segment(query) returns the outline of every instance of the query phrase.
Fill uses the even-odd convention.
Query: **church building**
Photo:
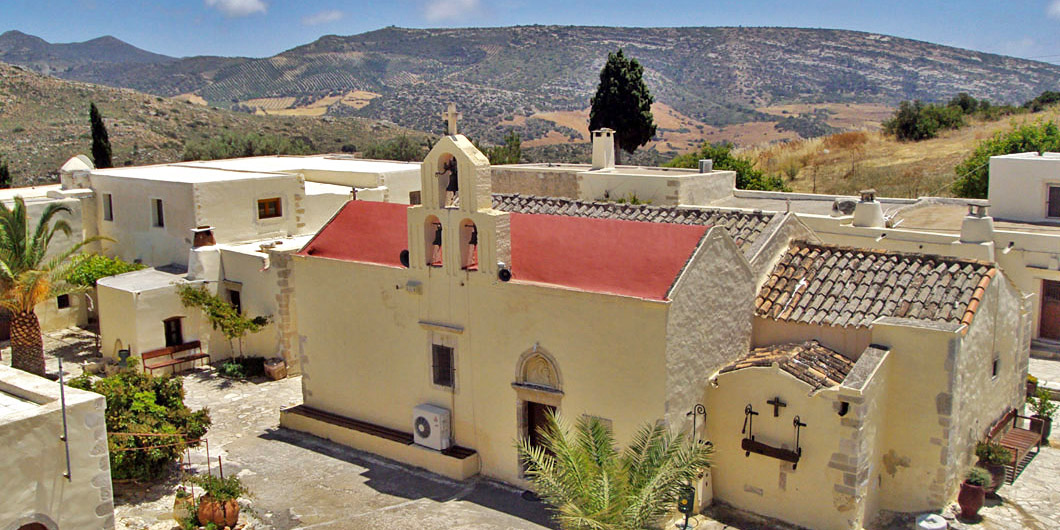
[[[691,428],[697,403],[705,405],[706,420],[698,422],[696,436],[716,444],[715,464],[698,492],[702,503],[712,500],[814,528],[860,528],[882,513],[939,509],[951,501],[976,444],[998,418],[1019,405],[1027,366],[1027,301],[992,261],[837,246],[823,242],[793,215],[745,209],[632,205],[492,194],[490,164],[452,125],[421,165],[422,205],[349,201],[291,260],[292,318],[303,377],[303,404],[281,412],[280,424],[461,480],[477,474],[527,486],[514,443],[525,436],[533,442],[547,411],[558,410],[570,418],[588,415],[603,419],[623,446],[644,423],[662,420],[674,428]]]

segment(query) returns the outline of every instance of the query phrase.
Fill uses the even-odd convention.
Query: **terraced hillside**
[[[165,96],[189,93],[214,105],[261,113],[354,116],[388,120],[419,130],[441,132],[440,109],[453,100],[465,114],[462,129],[478,139],[497,142],[508,128],[522,132],[523,138],[541,145],[584,141],[585,111],[607,53],[621,47],[644,64],[648,83],[671,124],[663,127],[653,147],[661,151],[685,150],[703,140],[734,139],[743,144],[797,137],[798,133],[775,126],[789,116],[775,109],[808,104],[807,114],[845,104],[872,113],[873,119],[834,115],[826,120],[828,127],[853,128],[850,121],[875,125],[879,110],[904,99],[944,100],[961,91],[998,103],[1023,101],[1047,89],[1060,88],[1060,66],[875,34],[837,30],[782,28],[636,28],[529,26],[498,28],[431,29],[386,28],[353,36],[329,36],[266,59],[198,57],[163,63],[100,66],[107,74],[90,78]],[[55,74],[82,79],[90,75],[83,67]]]
[[[89,102],[95,102],[105,117],[114,153],[113,160],[116,165],[135,165],[181,161],[185,142],[216,137],[227,131],[242,134],[253,132],[302,139],[317,152],[335,152],[357,148],[401,134],[411,134],[419,139],[422,135],[393,125],[360,118],[308,118],[273,116],[255,116],[146,94],[127,89],[118,89],[44,76],[20,67],[0,63],[0,157],[8,161],[17,186],[53,181],[61,164],[73,155],[90,153],[91,140],[88,115]]]

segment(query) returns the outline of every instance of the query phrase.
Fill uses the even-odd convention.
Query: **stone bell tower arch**
[[[496,275],[498,262],[510,263],[509,214],[492,209],[492,184],[489,160],[464,136],[456,133],[456,120],[460,117],[451,104],[449,110],[442,115],[448,122],[449,134],[440,138],[422,162],[421,169],[422,204],[408,209],[410,268],[439,269],[451,275],[476,272]]]

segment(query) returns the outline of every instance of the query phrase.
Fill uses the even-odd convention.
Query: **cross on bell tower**
[[[457,122],[462,116],[456,109],[455,103],[449,103],[447,111],[442,113],[441,116],[448,126],[448,135],[457,135]]]

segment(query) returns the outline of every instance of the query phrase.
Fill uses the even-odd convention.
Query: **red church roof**
[[[683,225],[560,216],[510,213],[512,249],[511,267],[514,281],[551,284],[587,291],[663,300],[709,227],[701,225]]]
[[[546,284],[581,290],[665,301],[668,292],[710,226],[686,225],[550,215],[511,213],[510,217],[512,249],[511,266],[514,282]],[[354,200],[347,203],[297,255],[400,267],[400,253],[408,248],[406,205]]]
[[[339,211],[297,255],[320,257],[349,261],[362,262],[401,267],[400,252],[408,248],[407,223],[407,205],[367,201],[352,200],[348,202]]]

